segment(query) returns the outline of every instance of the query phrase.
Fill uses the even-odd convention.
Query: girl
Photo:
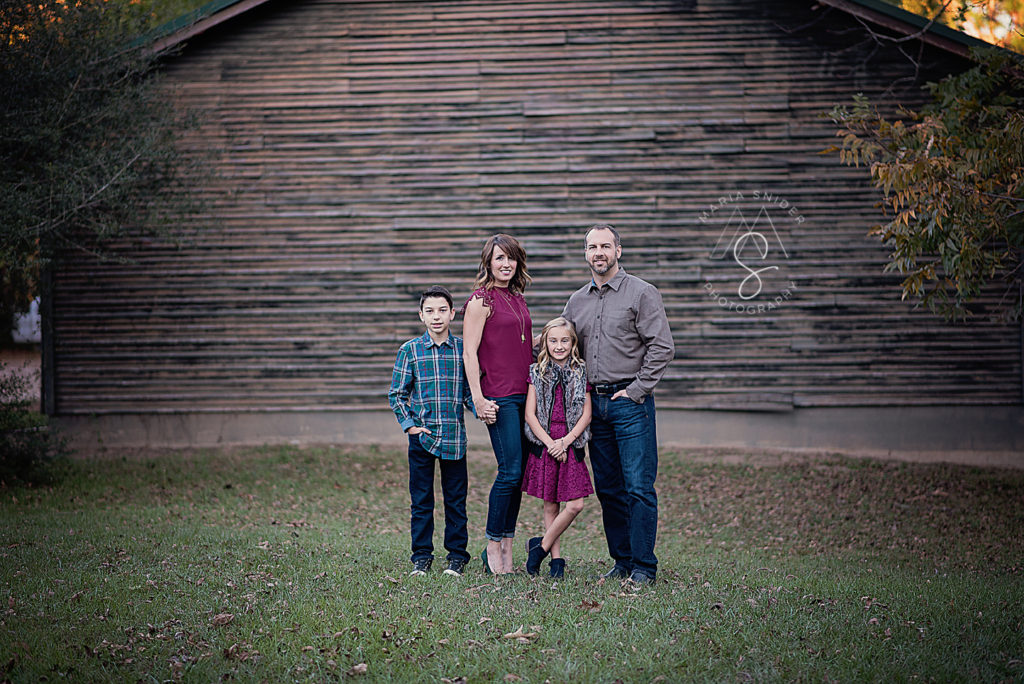
[[[532,358],[532,321],[523,293],[531,280],[527,270],[526,254],[519,242],[509,235],[497,234],[487,240],[482,250],[479,271],[473,292],[464,308],[464,368],[477,414],[487,425],[497,464],[497,475],[490,491],[485,532],[487,547],[481,555],[485,571],[506,575],[513,571],[512,544],[520,506],[522,470],[527,448],[523,439],[524,409],[526,400],[528,371]]]
[[[579,354],[577,336],[573,325],[562,316],[548,322],[541,334],[542,346],[536,363],[531,365],[529,371],[529,386],[526,401],[526,438],[544,450],[528,458],[521,490],[544,501],[545,536],[530,539],[527,545],[528,558],[526,568],[530,575],[538,574],[542,560],[551,553],[550,577],[563,577],[565,563],[560,554],[559,537],[583,509],[583,498],[594,492],[586,464],[584,447],[590,436],[591,406],[590,389],[586,381],[585,365]],[[560,502],[567,502],[564,510],[560,510]]]

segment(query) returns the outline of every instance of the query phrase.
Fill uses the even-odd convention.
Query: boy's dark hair
[[[422,310],[424,302],[427,298],[436,297],[441,297],[446,300],[450,308],[453,308],[453,299],[449,291],[441,285],[434,285],[421,293],[419,304],[419,309]]]

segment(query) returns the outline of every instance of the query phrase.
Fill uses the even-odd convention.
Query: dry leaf
[[[234,618],[234,615],[229,613],[222,613],[214,616],[211,623],[215,626],[223,626],[231,623]]]
[[[535,632],[523,632],[523,626],[521,626],[514,632],[508,633],[503,635],[503,638],[510,639],[521,639],[526,641],[539,635]]]
[[[359,663],[350,668],[347,674],[350,676],[365,675],[368,671],[368,667],[366,663]]]
[[[488,617],[481,617],[479,621],[478,620],[478,625],[481,625],[492,620]]]
[[[504,676],[504,681],[509,682],[521,681],[523,679],[518,675],[511,673],[509,673]]]

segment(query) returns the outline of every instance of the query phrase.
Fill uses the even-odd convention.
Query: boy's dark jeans
[[[468,482],[466,459],[446,460],[437,458],[421,446],[418,435],[410,435],[408,452],[409,466],[409,488],[411,499],[411,521],[412,561],[433,557],[434,463],[440,464],[440,476],[445,512],[444,548],[448,551],[447,559],[468,561],[470,557],[466,551],[468,539],[466,505]]]

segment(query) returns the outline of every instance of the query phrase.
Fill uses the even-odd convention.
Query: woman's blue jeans
[[[497,476],[490,490],[485,535],[488,540],[495,541],[514,537],[521,501],[521,485],[526,453],[526,442],[523,431],[525,420],[525,393],[491,399],[499,406],[496,422],[488,426],[489,435],[497,463]]]

